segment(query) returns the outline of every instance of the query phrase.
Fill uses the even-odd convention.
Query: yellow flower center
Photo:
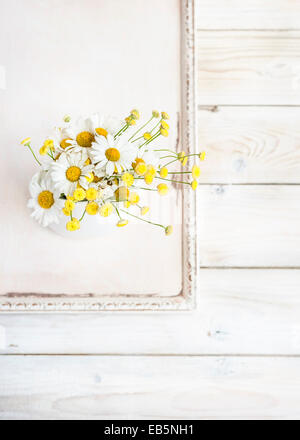
[[[73,167],[68,168],[66,172],[66,176],[69,181],[71,182],[75,182],[79,181],[81,174],[81,170],[80,168],[76,166],[71,166]]]
[[[88,148],[91,147],[92,143],[95,140],[94,135],[87,131],[83,131],[77,135],[76,140],[78,145],[84,148]]]
[[[49,191],[44,191],[40,193],[38,197],[38,202],[40,206],[44,209],[49,209],[53,206],[54,202],[54,200],[53,193]]]
[[[95,130],[98,135],[102,136],[107,137],[108,133],[107,130],[106,130],[103,128],[96,128]]]
[[[60,143],[61,148],[65,149],[69,146],[71,145],[68,141],[72,139],[69,138],[65,138],[67,139],[63,139]]]
[[[105,155],[108,160],[113,162],[117,162],[120,158],[120,153],[118,149],[114,148],[110,148],[106,150]]]

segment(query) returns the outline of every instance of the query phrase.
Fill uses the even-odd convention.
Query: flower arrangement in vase
[[[165,112],[153,111],[149,120],[139,126],[140,114],[135,108],[124,121],[111,117],[103,117],[97,114],[81,119],[74,123],[69,116],[65,117],[62,127],[56,128],[52,136],[48,137],[39,151],[42,158],[38,158],[31,145],[31,138],[24,139],[21,143],[31,151],[40,169],[32,178],[29,187],[31,197],[27,205],[32,211],[32,217],[45,227],[60,223],[65,218],[65,229],[69,232],[79,231],[87,216],[100,216],[102,220],[115,214],[117,227],[125,227],[132,218],[160,227],[169,236],[172,232],[172,226],[150,221],[147,217],[150,207],[142,204],[142,195],[145,190],[155,192],[160,196],[166,196],[169,191],[169,185],[173,182],[196,190],[201,170],[196,162],[204,160],[205,153],[188,154],[161,147],[158,142],[169,135],[169,115]],[[185,168],[189,160],[193,161],[192,169],[186,171]],[[177,163],[184,169],[179,171],[171,168]],[[179,174],[182,180],[177,180]]]

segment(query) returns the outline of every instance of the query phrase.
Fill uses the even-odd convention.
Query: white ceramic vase
[[[85,239],[89,238],[98,237],[104,235],[112,234],[116,227],[116,224],[118,220],[117,216],[113,214],[108,217],[103,217],[98,214],[91,216],[86,213],[82,222],[79,230],[70,232],[66,229],[66,225],[69,220],[67,216],[61,216],[59,224],[54,223],[49,226],[49,229],[60,236],[72,239]],[[85,203],[77,203],[73,213],[74,218],[80,219],[83,213],[84,209]]]

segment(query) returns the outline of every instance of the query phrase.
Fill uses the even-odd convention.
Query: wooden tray
[[[1,39],[2,73],[0,120],[0,131],[2,158],[0,164],[1,201],[0,256],[0,311],[42,311],[165,310],[188,310],[194,308],[197,282],[196,201],[194,192],[176,193],[171,200],[172,205],[161,214],[167,222],[175,224],[174,234],[169,237],[148,225],[134,223],[112,235],[83,241],[62,238],[47,229],[43,229],[30,218],[26,205],[28,197],[28,183],[35,169],[28,152],[18,145],[21,138],[32,136],[33,143],[38,149],[42,140],[66,113],[76,116],[97,111],[125,116],[132,107],[138,107],[144,115],[155,107],[172,113],[173,129],[172,146],[187,152],[196,151],[195,108],[195,6],[193,0],[114,1],[98,0],[48,0],[43,1],[29,0],[19,5],[23,10],[15,14],[13,1],[4,5],[5,13],[0,19],[0,27],[6,38]]]

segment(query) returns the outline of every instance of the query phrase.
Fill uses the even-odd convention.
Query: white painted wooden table
[[[0,418],[89,418],[93,419],[138,418],[150,419],[169,418],[253,418],[300,419],[300,111],[300,0],[198,0],[199,110],[199,142],[207,150],[207,161],[198,195],[200,216],[200,285],[197,311],[190,313],[120,313],[60,315],[0,315]]]

